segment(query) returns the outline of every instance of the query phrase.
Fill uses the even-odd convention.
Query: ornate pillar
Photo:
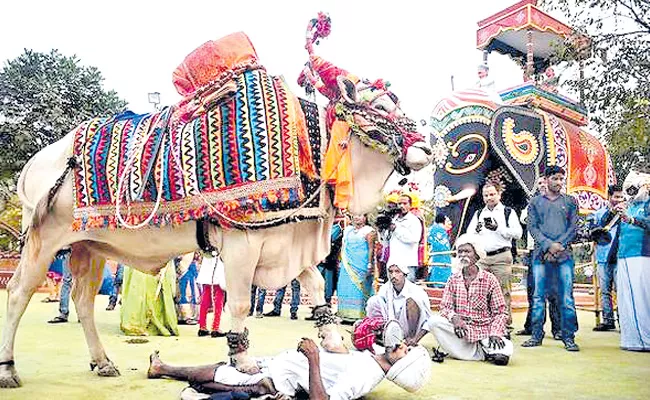
[[[527,41],[526,48],[527,50],[526,61],[525,80],[527,81],[532,80],[534,69],[533,45],[533,30],[528,28],[527,33]]]

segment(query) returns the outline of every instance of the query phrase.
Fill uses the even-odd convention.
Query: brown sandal
[[[57,299],[52,299],[48,297],[44,298],[46,299],[41,300],[42,303],[55,303],[60,301]]]

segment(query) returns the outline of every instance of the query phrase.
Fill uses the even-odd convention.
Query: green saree
[[[176,274],[173,265],[167,264],[158,276],[152,276],[129,268],[125,269],[124,278],[120,328],[127,336],[178,336],[177,318],[175,309],[174,296]]]

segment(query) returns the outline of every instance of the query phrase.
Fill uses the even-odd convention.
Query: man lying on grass
[[[357,399],[371,392],[385,377],[410,393],[420,389],[429,379],[431,364],[428,352],[421,346],[410,347],[401,342],[386,348],[384,354],[374,354],[368,351],[351,351],[347,354],[329,353],[319,348],[311,339],[304,338],[299,342],[297,350],[288,350],[274,357],[259,358],[257,362],[262,372],[252,375],[243,373],[224,362],[209,365],[190,367],[181,367],[168,365],[161,360],[157,351],[150,356],[149,379],[167,378],[186,381],[197,391],[203,393],[228,392],[244,392],[252,397],[268,395],[289,396],[293,397],[300,393],[307,394],[309,399],[316,400],[328,399],[339,400]]]

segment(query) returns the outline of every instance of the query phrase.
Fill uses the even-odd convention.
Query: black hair
[[[483,190],[488,187],[492,187],[500,194],[504,192],[503,188],[500,183],[495,182],[491,181],[489,181],[485,183],[482,189]]]
[[[564,169],[563,168],[556,165],[550,165],[552,166],[547,166],[544,172],[544,177],[549,177],[556,174],[561,174],[565,175],[566,173]]]
[[[434,222],[437,223],[444,223],[446,218],[446,215],[443,213],[440,212],[436,214]]]
[[[405,193],[404,193],[400,195],[400,199],[401,197],[405,197],[409,199],[409,204],[412,205],[413,201],[413,200],[410,195],[409,195]]]
[[[622,184],[618,183],[616,184],[609,185],[608,190],[608,194],[610,197],[616,192],[623,192],[623,188]]]

